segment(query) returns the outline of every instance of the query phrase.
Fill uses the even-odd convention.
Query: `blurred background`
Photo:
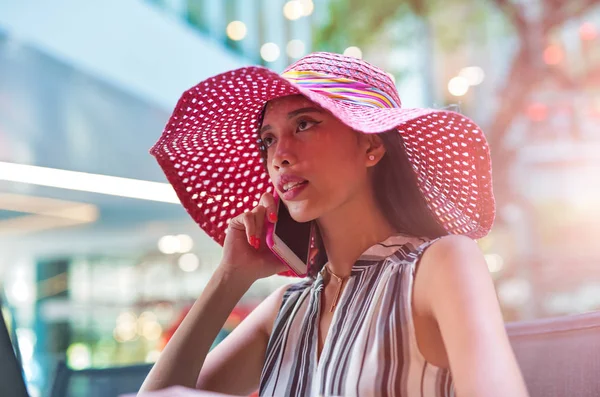
[[[55,380],[58,362],[73,370],[153,363],[194,300],[198,297],[220,259],[220,248],[191,221],[148,150],[157,140],[181,92],[207,77],[234,68],[258,63],[278,71],[310,51],[327,50],[362,58],[392,73],[405,107],[452,107],[473,118],[485,129],[492,150],[498,214],[492,233],[479,241],[495,283],[506,322],[600,310],[600,0],[397,0],[87,0],[0,0],[0,282],[3,288],[3,311],[15,338],[31,396],[46,396]],[[256,283],[234,310],[216,344],[276,287],[294,280],[276,276]],[[70,395],[90,395],[83,383],[71,387]]]

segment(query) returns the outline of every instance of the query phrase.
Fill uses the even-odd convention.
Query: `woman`
[[[402,109],[393,83],[385,72],[361,60],[328,53],[314,53],[292,65],[280,76],[264,68],[252,67],[225,73],[199,84],[184,94],[153,152],[189,213],[212,238],[225,244],[221,264],[145,380],[143,391],[180,385],[232,394],[248,394],[259,388],[261,395],[344,395],[451,396],[455,389],[457,396],[527,396],[527,391],[510,346],[485,260],[473,239],[487,235],[494,218],[489,151],[483,134],[473,122],[454,112],[423,109]],[[255,280],[286,271],[264,245],[266,222],[276,222],[273,188],[297,222],[317,222],[322,259],[311,271],[312,277],[274,291],[224,341],[208,354],[209,348],[231,310]]]

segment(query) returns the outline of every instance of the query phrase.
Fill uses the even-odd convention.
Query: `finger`
[[[256,244],[255,248],[260,247],[260,243],[263,236],[264,224],[265,215],[267,210],[264,206],[259,205],[251,211],[254,215],[255,228]]]
[[[239,231],[245,232],[245,227],[242,219],[240,215],[230,219],[228,223],[228,228]]]
[[[275,199],[272,194],[267,192],[262,195],[260,201],[260,205],[266,208],[266,212],[267,218],[271,223],[275,223],[277,220],[277,207]]]
[[[247,240],[252,247],[256,248],[256,234],[255,217],[252,212],[246,212],[241,215],[245,227]]]

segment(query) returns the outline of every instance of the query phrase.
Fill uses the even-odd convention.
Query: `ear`
[[[365,140],[365,159],[367,167],[373,167],[379,162],[386,152],[386,150],[382,140],[378,134],[364,134]]]

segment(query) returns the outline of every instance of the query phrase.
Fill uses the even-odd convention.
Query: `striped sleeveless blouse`
[[[433,242],[404,236],[392,236],[386,240],[371,247],[356,262],[340,298],[324,343],[321,358],[317,360],[318,333],[321,291],[324,287],[322,275],[291,285],[284,295],[267,348],[265,362],[262,372],[259,392],[260,396],[386,396],[409,397],[454,397],[454,390],[449,370],[436,367],[426,361],[417,346],[412,314],[411,297],[416,264],[425,248]]]

